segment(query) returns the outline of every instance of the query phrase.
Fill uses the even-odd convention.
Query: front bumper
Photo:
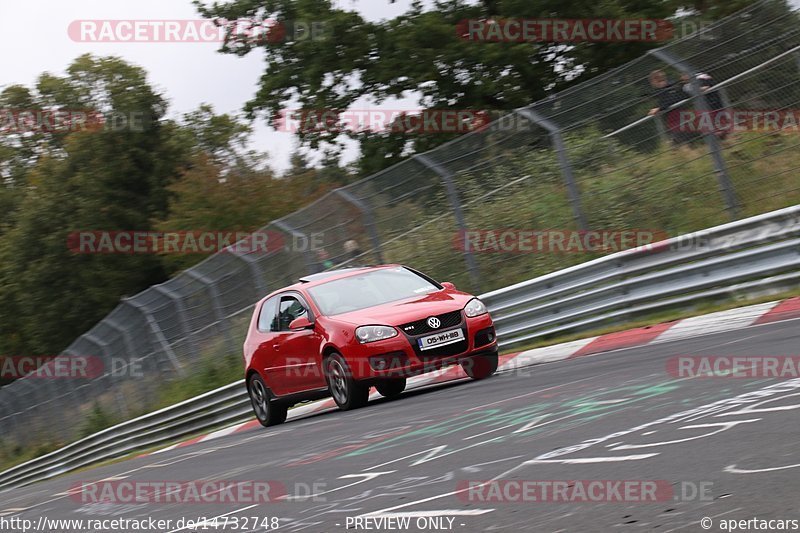
[[[351,367],[355,379],[364,380],[397,377],[408,377],[432,371],[447,366],[455,364],[474,356],[493,354],[497,353],[497,341],[491,317],[488,313],[474,318],[467,318],[462,311],[460,324],[445,327],[435,331],[417,335],[408,334],[399,329],[400,334],[393,338],[353,347],[352,353],[345,355]],[[451,331],[460,328],[465,332],[465,340],[426,350],[421,350],[417,340],[428,335]]]

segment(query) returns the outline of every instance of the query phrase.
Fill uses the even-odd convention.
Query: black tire
[[[405,390],[406,384],[406,378],[393,378],[389,379],[385,379],[378,381],[375,385],[376,390],[383,396],[387,398],[394,398],[400,395]]]
[[[497,352],[492,354],[482,355],[475,356],[466,360],[461,363],[462,368],[469,377],[476,380],[484,379],[494,374],[498,367],[498,356]]]
[[[330,393],[338,407],[342,410],[347,410],[359,408],[364,406],[368,403],[369,393],[369,386],[356,380],[352,377],[352,373],[345,359],[339,353],[333,353],[324,360],[323,369]]]
[[[257,419],[264,427],[268,427],[284,423],[287,417],[288,409],[288,405],[279,401],[272,399],[269,391],[260,375],[254,373],[248,380],[247,387],[253,409]]]

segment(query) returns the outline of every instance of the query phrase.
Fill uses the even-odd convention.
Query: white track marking
[[[658,336],[651,343],[659,343],[696,337],[698,335],[704,335],[735,330],[752,325],[755,321],[776,306],[780,302],[768,302],[768,303],[712,313],[705,315],[683,319]]]
[[[611,457],[594,457],[584,458],[562,459],[555,459],[533,460],[525,461],[523,465],[556,463],[563,464],[590,464],[612,462],[619,462],[641,460],[659,455],[659,453],[651,453],[649,454],[641,454],[625,456]]]
[[[724,468],[723,471],[728,473],[741,474],[747,474],[769,472],[792,469],[795,468],[800,468],[800,463],[796,464],[777,467],[773,467],[760,469],[751,469],[753,470],[735,468],[738,465],[730,465]]]

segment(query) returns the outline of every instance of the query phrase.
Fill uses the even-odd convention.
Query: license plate
[[[423,337],[417,340],[421,350],[426,350],[458,342],[465,338],[463,331],[461,328]]]

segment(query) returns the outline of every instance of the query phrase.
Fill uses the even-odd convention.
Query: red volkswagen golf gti
[[[485,306],[479,299],[458,290],[450,283],[440,283],[410,268],[397,265],[343,269],[308,276],[296,284],[270,294],[256,305],[244,345],[247,387],[257,419],[266,427],[285,422],[288,408],[298,402],[331,396],[343,411],[366,405],[371,385],[384,397],[396,397],[405,389],[407,377],[458,363],[474,380],[488,377],[496,371],[498,362],[497,344],[493,323]]]

